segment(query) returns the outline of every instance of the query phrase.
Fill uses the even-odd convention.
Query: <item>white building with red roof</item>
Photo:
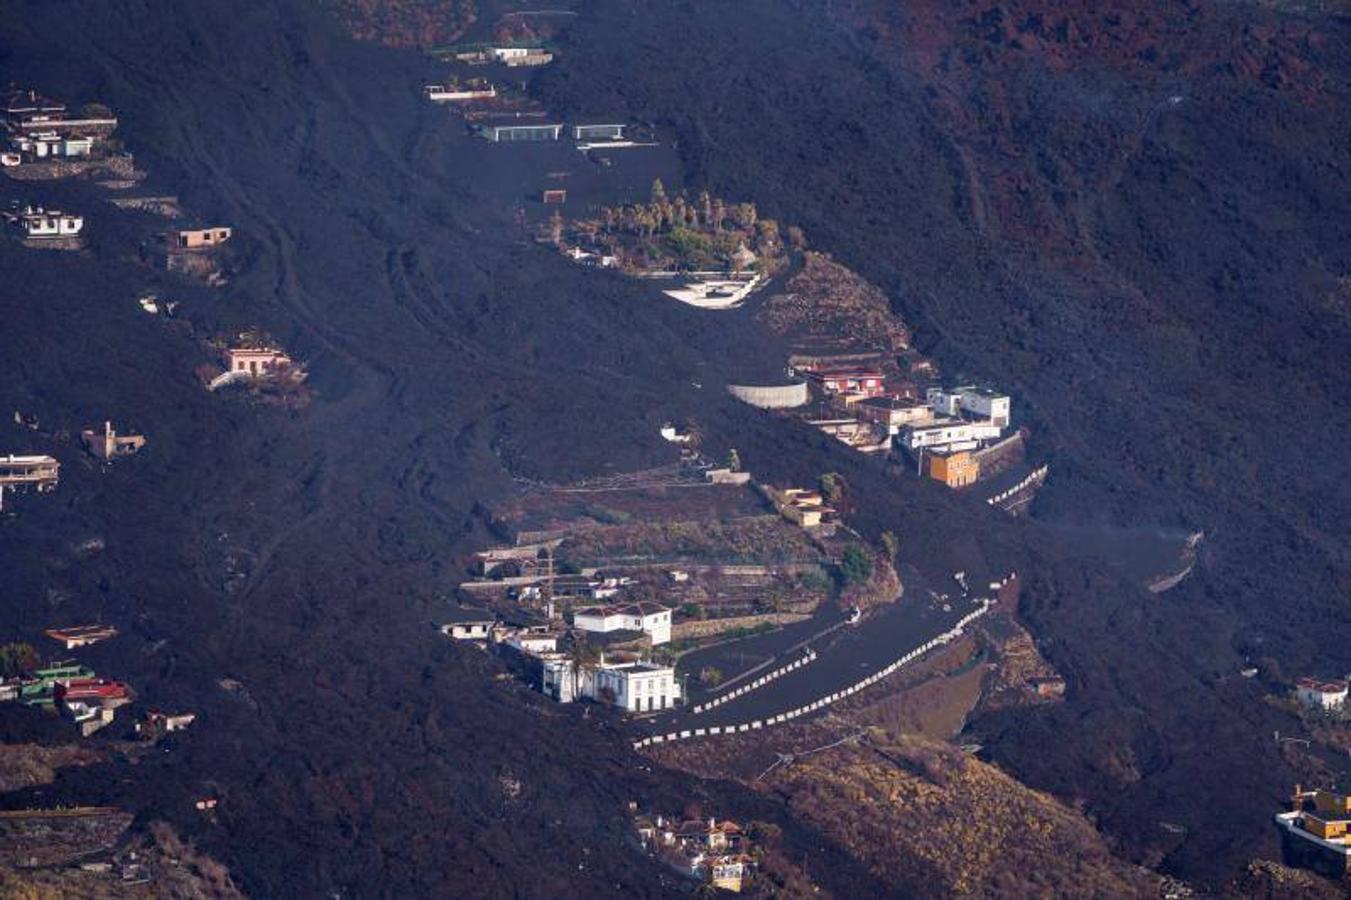
[[[1340,709],[1345,705],[1348,695],[1348,687],[1346,681],[1326,681],[1305,677],[1298,680],[1296,686],[1296,697],[1305,705],[1311,708],[1326,710]]]

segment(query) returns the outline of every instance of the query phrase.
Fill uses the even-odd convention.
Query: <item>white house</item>
[[[54,132],[47,132],[14,138],[12,142],[14,149],[39,159],[52,158],[72,158],[87,157],[92,154],[94,139],[89,137],[64,137]]]
[[[610,663],[601,662],[598,666],[585,668],[578,672],[572,659],[564,653],[547,653],[542,655],[542,692],[560,702],[568,703],[580,698],[586,698],[610,704],[631,712],[657,711],[674,707],[680,695],[674,668],[646,662]]]
[[[494,615],[483,610],[465,607],[453,608],[447,619],[447,623],[441,626],[442,633],[456,640],[475,640],[484,641],[488,640],[491,630],[495,623]]]
[[[935,386],[926,390],[926,400],[931,408],[940,415],[955,417],[965,413],[1002,427],[1007,427],[1011,420],[1011,401],[1009,397],[987,388],[969,385],[946,390]]]
[[[602,633],[624,630],[642,631],[649,635],[654,646],[665,643],[671,639],[672,610],[658,604],[649,602],[640,602],[633,604],[585,608],[574,612],[574,627],[585,632]]]
[[[523,653],[534,656],[539,656],[546,653],[553,653],[557,651],[557,635],[548,633],[541,633],[522,631],[516,631],[507,637],[505,643]]]
[[[84,221],[81,216],[69,215],[56,210],[45,210],[40,207],[27,207],[19,217],[19,224],[29,238],[53,238],[77,236],[83,229]]]
[[[579,695],[579,686],[574,661],[566,654],[557,652],[541,654],[541,691],[546,695],[561,703],[572,703]]]
[[[942,448],[952,450],[971,449],[983,441],[1000,438],[1003,430],[1002,426],[987,422],[967,422],[956,419],[942,419],[929,424],[908,426],[901,434],[900,441],[909,450]]]
[[[674,707],[679,696],[679,690],[673,667],[643,662],[603,665],[594,672],[591,696],[595,699],[606,702],[631,712],[644,712],[662,710]]]
[[[498,95],[494,86],[468,87],[433,85],[428,85],[423,88],[425,98],[432,102],[459,102],[494,98]]]
[[[1328,682],[1310,678],[1300,678],[1296,686],[1296,697],[1307,707],[1324,710],[1334,710],[1344,708],[1348,695],[1348,687],[1346,681]]]

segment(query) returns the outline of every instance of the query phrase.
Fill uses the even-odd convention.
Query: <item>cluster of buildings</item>
[[[681,820],[659,815],[640,815],[634,817],[634,827],[644,849],[681,873],[718,889],[736,892],[742,891],[754,869],[751,843],[739,825],[729,820],[719,821],[715,818]]]
[[[41,493],[53,492],[59,484],[61,463],[55,458],[46,454],[26,455],[7,454],[0,457],[0,512],[4,507],[5,493],[31,490]],[[141,435],[119,435],[108,421],[101,430],[87,429],[81,432],[81,440],[87,450],[97,458],[108,461],[135,454],[145,446],[147,439]]]
[[[1297,785],[1290,802],[1290,810],[1276,815],[1275,821],[1281,837],[1283,854],[1288,864],[1312,870],[1331,878],[1341,880],[1351,869],[1351,795],[1326,790],[1304,791]]]
[[[656,712],[674,707],[682,695],[673,667],[642,659],[651,647],[671,640],[672,610],[652,602],[635,603],[587,607],[576,609],[570,630],[551,618],[539,620],[520,613],[509,622],[490,611],[466,607],[452,608],[440,630],[452,639],[510,648],[535,663],[542,692],[559,702],[568,703],[585,698],[631,712]],[[577,651],[580,647],[597,648],[594,659]]]
[[[82,736],[87,737],[113,723],[118,710],[134,701],[134,693],[126,683],[98,676],[95,670],[75,659],[52,662],[0,683],[0,701],[17,702],[23,705],[53,710],[73,722]],[[87,647],[118,636],[118,629],[112,625],[92,624],[44,630],[44,635],[70,650]],[[136,733],[153,739],[188,727],[195,719],[194,713],[168,714],[151,710],[135,727]]]
[[[117,709],[131,702],[131,690],[123,683],[98,677],[94,670],[73,660],[51,663],[11,682],[0,683],[0,700],[16,701],[24,705],[57,709],[76,724],[82,736],[88,736],[112,723]]]
[[[64,103],[46,97],[33,90],[14,90],[4,97],[3,122],[7,135],[9,149],[0,155],[0,163],[7,167],[15,167],[25,163],[58,160],[77,160],[93,156],[98,142],[106,138],[117,127],[117,119],[109,115],[70,117]]]
[[[896,453],[914,465],[919,473],[954,488],[965,487],[1005,469],[1013,456],[1021,454],[1021,435],[1009,432],[1011,423],[1011,397],[983,386],[929,387],[921,400],[908,382],[892,386],[882,368],[866,355],[847,355],[839,359],[813,357],[794,366],[793,374],[806,380],[839,414],[807,420],[815,427],[864,453]]]

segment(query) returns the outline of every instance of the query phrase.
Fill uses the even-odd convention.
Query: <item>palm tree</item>
[[[580,634],[574,633],[570,657],[573,685],[572,692],[575,698],[579,692],[582,671],[592,671],[598,666],[601,658],[599,650],[591,645],[587,639]]]

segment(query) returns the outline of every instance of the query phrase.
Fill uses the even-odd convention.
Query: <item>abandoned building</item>
[[[563,128],[563,124],[524,120],[518,117],[504,119],[490,120],[476,123],[473,127],[477,135],[493,142],[524,142],[557,141]]]
[[[623,139],[626,126],[622,124],[577,124],[572,127],[573,138],[578,141],[611,140],[615,141]]]
[[[275,348],[231,348],[226,351],[228,373],[242,374],[252,377],[264,376],[290,366],[293,361],[282,351]]]
[[[104,625],[88,625],[65,628],[54,628],[43,631],[46,636],[63,644],[65,649],[69,650],[91,645],[113,637],[119,633],[116,627]]]
[[[1346,681],[1325,681],[1308,677],[1300,677],[1296,683],[1295,696],[1307,708],[1325,711],[1342,709],[1346,704],[1348,693],[1348,685]]]
[[[460,640],[487,641],[496,622],[496,616],[490,612],[480,609],[468,607],[453,607],[446,617],[446,621],[440,628],[442,633],[453,639]]]
[[[229,227],[210,227],[212,228],[179,230],[171,235],[171,244],[174,248],[186,250],[203,249],[218,246],[228,241],[232,236],[233,230]]]
[[[28,206],[14,219],[29,240],[40,240],[77,237],[82,231],[84,226],[83,217],[64,213],[58,210],[48,210],[41,207]]]
[[[146,713],[145,720],[136,723],[135,728],[136,733],[144,737],[154,738],[164,734],[185,730],[196,720],[196,713],[167,714],[152,710]]]
[[[81,438],[87,450],[98,459],[111,460],[116,458],[135,454],[145,446],[147,439],[141,435],[118,435],[109,421],[105,421],[102,431],[90,429],[81,432]]]
[[[493,578],[544,577],[553,574],[553,554],[561,539],[551,541],[519,545],[514,547],[502,547],[479,551],[474,554],[477,570],[481,576]]]
[[[464,102],[478,100],[486,100],[496,98],[498,94],[497,89],[488,83],[467,85],[428,85],[424,87],[424,97],[428,100],[435,103],[456,102]]]
[[[5,491],[32,488],[42,493],[54,490],[59,482],[60,463],[52,457],[44,455],[30,455],[22,456],[10,454],[5,456],[0,456],[0,509],[2,511]]]
[[[490,48],[487,52],[488,58],[509,67],[545,65],[553,60],[552,54],[540,48]]]
[[[828,517],[834,514],[834,510],[824,504],[824,500],[819,493],[800,488],[778,488],[767,486],[762,489],[784,518],[804,528],[814,528],[824,524]]]

